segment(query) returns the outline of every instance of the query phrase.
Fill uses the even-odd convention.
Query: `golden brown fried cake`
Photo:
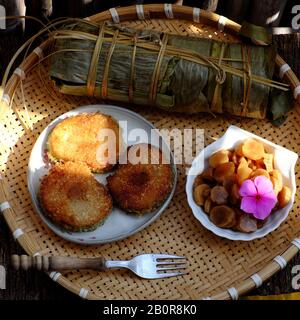
[[[81,114],[67,118],[61,122],[54,128],[49,137],[47,145],[49,156],[51,160],[82,162],[86,163],[93,172],[101,173],[111,170],[119,156],[122,145],[122,141],[120,141],[121,134],[119,126],[115,119],[110,116],[99,113],[93,113],[91,114]],[[107,129],[113,134],[115,135],[115,139],[108,140],[104,138],[102,134],[106,135]],[[104,147],[107,146],[107,140],[113,151],[110,155],[112,155],[112,160],[108,160],[108,149]]]
[[[171,193],[173,182],[173,175],[171,166],[165,162],[161,150],[147,144],[138,144],[129,148],[127,153],[128,163],[119,165],[114,175],[109,176],[107,179],[109,189],[117,205],[125,211],[142,214],[148,212],[150,212],[157,208],[166,198]],[[151,164],[151,149],[152,151],[152,158],[156,164]]]
[[[71,231],[89,231],[94,229],[103,222],[112,209],[112,199],[105,187],[95,179],[87,165],[83,163],[66,162],[56,164],[42,180],[39,195],[41,204],[46,214],[50,217],[52,221]]]

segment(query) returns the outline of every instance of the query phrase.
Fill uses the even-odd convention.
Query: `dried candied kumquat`
[[[211,189],[211,195],[210,193],[211,200],[215,203],[220,205],[222,204],[226,204],[229,195],[226,189],[222,186],[216,186]]]
[[[209,163],[210,167],[215,168],[222,164],[229,162],[229,151],[227,150],[221,150],[211,155],[209,159]]]
[[[217,182],[222,183],[224,182],[225,178],[229,177],[234,175],[235,171],[235,166],[233,162],[228,162],[218,166],[214,171],[214,177]]]
[[[209,194],[210,189],[209,185],[205,184],[203,184],[196,186],[194,189],[193,195],[194,197],[194,201],[199,205],[204,205],[205,199],[206,198]],[[206,197],[205,196],[206,194]]]
[[[278,202],[280,207],[282,208],[286,206],[290,201],[292,196],[292,193],[290,188],[286,186],[285,185],[279,193],[278,196]]]
[[[258,160],[263,158],[265,153],[263,144],[260,142],[256,140],[252,139],[248,139],[243,143],[242,150],[243,155],[249,159],[254,160]]]
[[[274,170],[270,172],[269,171],[270,177],[270,179],[273,185],[274,190],[276,195],[282,190],[283,186],[283,179],[281,174],[278,170]]]
[[[209,214],[213,206],[212,202],[210,198],[208,198],[205,200],[204,207],[204,211],[208,214]]]
[[[217,206],[212,209],[210,213],[210,218],[213,223],[217,226],[221,228],[232,228],[236,223],[236,216],[235,211],[231,208],[227,206],[223,205],[219,206]]]
[[[239,143],[235,149],[235,151],[236,155],[241,157],[244,156],[242,148],[243,148],[243,144],[245,143],[240,143],[240,145]]]
[[[274,155],[273,154],[265,153],[263,160],[265,167],[268,172],[273,171],[274,167],[273,163],[274,159]]]
[[[263,169],[258,169],[254,171],[253,171],[250,176],[251,179],[252,177],[252,179],[258,176],[264,176],[268,179],[270,180],[270,176],[268,172],[269,171],[267,171]]]
[[[236,227],[235,225],[235,229],[241,232],[248,233],[256,231],[258,227],[257,224],[257,220],[253,218],[248,214],[243,214],[238,217]]]
[[[240,185],[247,179],[249,178],[252,172],[252,169],[247,166],[249,165],[244,165],[240,164],[237,170],[237,180]]]

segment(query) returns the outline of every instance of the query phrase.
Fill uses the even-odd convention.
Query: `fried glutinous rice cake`
[[[141,214],[152,211],[161,205],[170,193],[172,189],[173,181],[173,174],[172,169],[169,163],[162,160],[165,159],[160,149],[147,144],[137,144],[127,149],[127,158],[128,160],[126,164],[119,164],[115,173],[107,178],[108,187],[114,200],[119,207],[126,211]]]
[[[108,115],[97,113],[84,113],[64,119],[54,128],[50,134],[47,142],[48,154],[50,159],[56,161],[77,161],[86,163],[93,172],[100,173],[111,170],[117,162],[122,145],[121,130],[116,120]],[[105,137],[108,133],[109,138]]]
[[[106,188],[95,179],[89,168],[86,164],[82,163],[67,162],[65,163],[58,163],[53,166],[47,175],[42,178],[39,195],[42,208],[47,216],[54,222],[68,230],[73,231],[88,231],[93,230],[104,221],[112,209],[112,199]]]

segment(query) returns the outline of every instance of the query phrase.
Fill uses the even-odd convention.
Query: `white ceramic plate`
[[[58,235],[63,238],[70,241],[83,244],[97,244],[106,243],[122,239],[134,234],[145,228],[159,217],[161,213],[165,210],[172,198],[176,187],[177,175],[176,166],[174,162],[173,156],[167,145],[162,139],[158,131],[152,130],[156,128],[149,122],[139,115],[126,109],[110,105],[93,105],[78,108],[64,114],[59,117],[46,127],[37,140],[32,150],[28,167],[28,186],[34,207],[37,212],[46,225]],[[44,214],[38,200],[38,193],[41,179],[49,170],[49,165],[47,159],[45,158],[47,137],[54,127],[65,118],[76,115],[80,113],[92,113],[95,112],[100,112],[104,114],[110,115],[119,121],[120,125],[123,130],[123,138],[125,143],[129,146],[138,143],[149,143],[161,149],[165,155],[170,154],[170,161],[173,171],[173,188],[171,193],[161,206],[157,210],[140,216],[127,213],[115,207],[102,226],[91,232],[71,232],[64,230],[53,223]],[[105,174],[95,174],[96,179],[105,185],[107,176],[112,173]],[[136,137],[134,129],[143,129],[147,134],[141,137]],[[148,140],[151,132],[154,139]]]
[[[222,137],[205,148],[194,160],[188,174],[186,186],[186,191],[189,205],[191,208],[195,217],[200,221],[203,226],[217,235],[232,240],[240,240],[247,241],[257,239],[265,236],[277,228],[287,217],[292,208],[296,191],[296,182],[294,169],[298,156],[297,154],[287,149],[273,143],[258,136],[234,126],[230,126]],[[210,155],[222,149],[232,149],[247,138],[253,138],[262,141],[268,152],[273,153],[275,158],[274,163],[275,168],[279,170],[282,173],[285,185],[291,188],[292,192],[292,197],[288,205],[270,216],[268,220],[262,228],[254,232],[248,234],[227,229],[223,229],[218,227],[211,222],[207,214],[194,202],[193,195],[193,186],[195,177],[208,167],[208,159]]]

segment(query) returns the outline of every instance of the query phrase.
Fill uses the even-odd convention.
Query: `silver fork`
[[[107,260],[102,257],[96,258],[82,258],[53,256],[37,256],[33,257],[25,255],[20,256],[16,255],[12,255],[12,265],[15,270],[24,269],[22,270],[27,270],[31,268],[35,268],[39,270],[50,271],[72,270],[81,269],[90,269],[100,271],[102,271],[113,268],[127,268],[140,277],[148,279],[157,279],[177,276],[181,276],[188,273],[183,270],[187,267],[187,263],[185,257],[173,255],[161,254],[143,254],[135,257],[130,260],[124,261],[117,261]],[[182,271],[174,271],[180,269]]]

